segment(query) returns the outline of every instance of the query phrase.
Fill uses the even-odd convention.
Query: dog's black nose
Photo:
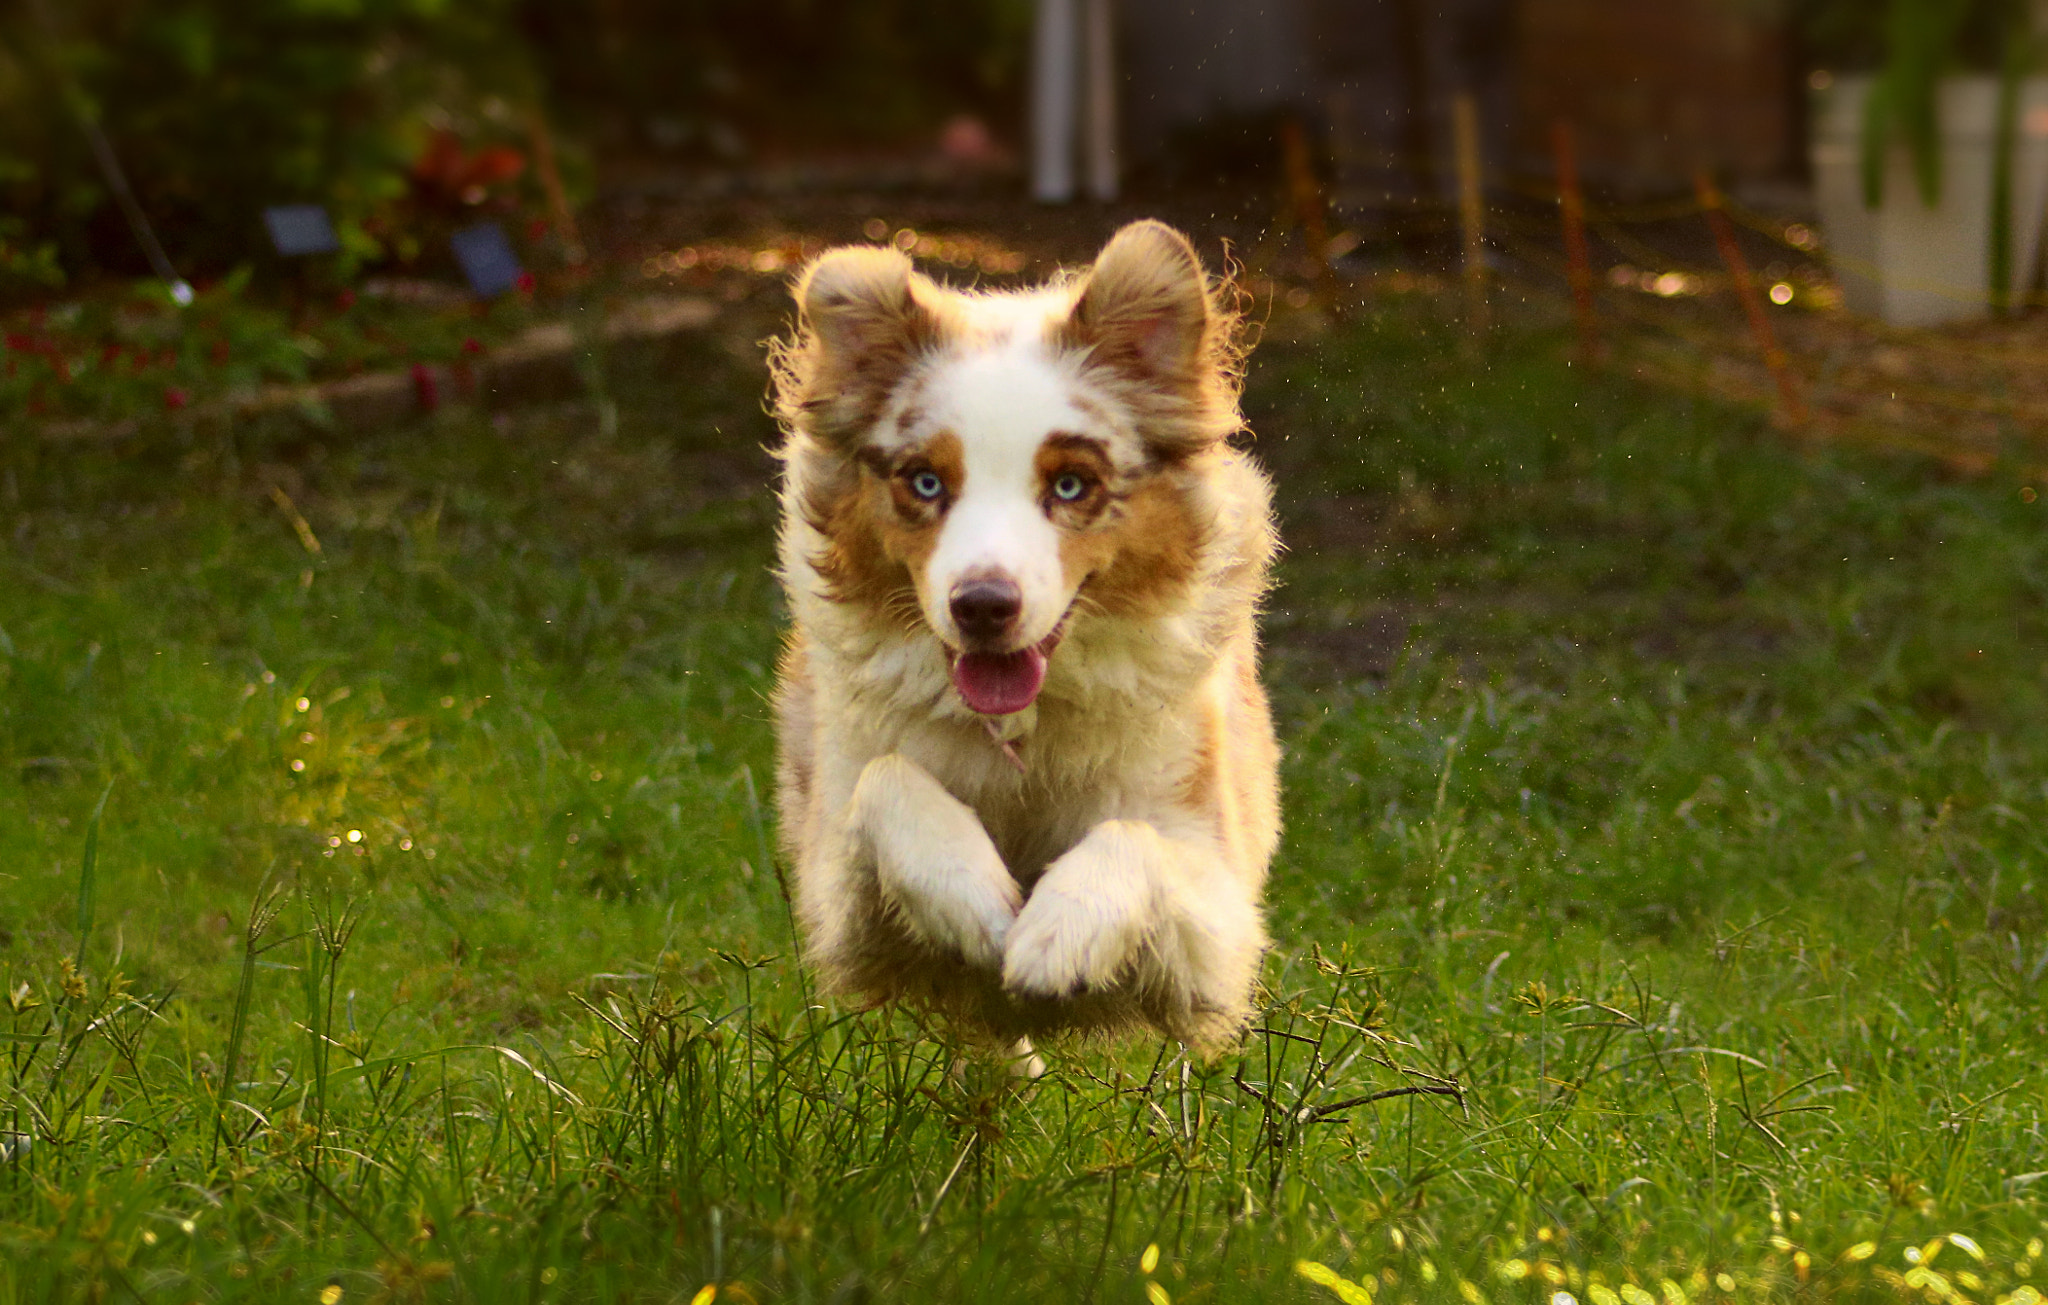
[[[984,577],[964,581],[952,590],[949,604],[952,617],[963,639],[971,643],[988,643],[1000,640],[1018,618],[1022,607],[1022,593],[1013,581],[1004,577]]]

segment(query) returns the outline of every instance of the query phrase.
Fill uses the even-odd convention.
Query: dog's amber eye
[[[936,472],[925,470],[914,473],[909,479],[909,485],[913,494],[920,499],[928,501],[935,500],[941,497],[946,489],[943,480]]]
[[[1087,493],[1088,483],[1084,477],[1076,473],[1069,472],[1061,475],[1054,480],[1052,487],[1052,493],[1055,498],[1063,502],[1076,502]]]

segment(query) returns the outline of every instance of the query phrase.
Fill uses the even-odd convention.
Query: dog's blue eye
[[[1087,483],[1083,477],[1071,472],[1058,477],[1051,488],[1054,496],[1061,501],[1072,502],[1080,499],[1086,493]]]
[[[934,472],[924,471],[911,476],[910,485],[913,493],[922,500],[933,500],[938,498],[943,494],[945,487],[942,478]]]

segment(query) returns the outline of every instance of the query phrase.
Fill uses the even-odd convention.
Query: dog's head
[[[828,463],[799,505],[826,543],[813,563],[831,597],[924,624],[948,650],[955,687],[969,708],[991,716],[1019,711],[1036,699],[1052,652],[1083,602],[1090,615],[1134,615],[1163,603],[1192,570],[1203,527],[1177,473],[1237,429],[1234,315],[1222,308],[1187,240],[1150,220],[1119,230],[1086,274],[1028,293],[964,294],[931,283],[893,248],[845,248],[823,254],[806,269],[798,286],[799,331],[778,359],[778,407],[785,424]]]

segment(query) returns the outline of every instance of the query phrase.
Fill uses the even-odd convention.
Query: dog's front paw
[[[994,969],[1002,963],[1005,946],[1022,902],[1020,890],[985,835],[949,848],[924,850],[909,865],[885,859],[878,868],[883,896],[899,920],[918,939],[937,950],[958,952],[971,966]]]
[[[1111,899],[1074,893],[1043,882],[1024,906],[1009,934],[1002,961],[1004,985],[1020,995],[1061,998],[1111,985],[1131,961],[1145,940],[1143,925]]]
[[[1029,996],[1064,997],[1112,985],[1132,966],[1161,924],[1161,887],[1152,867],[1158,842],[1156,831],[1142,822],[1110,821],[1097,825],[1078,845],[1052,864],[1036,886],[1010,932],[1003,959],[1004,984],[1014,992]]]
[[[912,936],[937,951],[957,953],[972,965],[992,969],[1000,965],[1007,935],[1021,905],[1022,893],[974,811],[947,792],[926,770],[899,754],[872,759],[864,769],[853,796],[856,833],[871,854],[882,899],[893,916]]]

